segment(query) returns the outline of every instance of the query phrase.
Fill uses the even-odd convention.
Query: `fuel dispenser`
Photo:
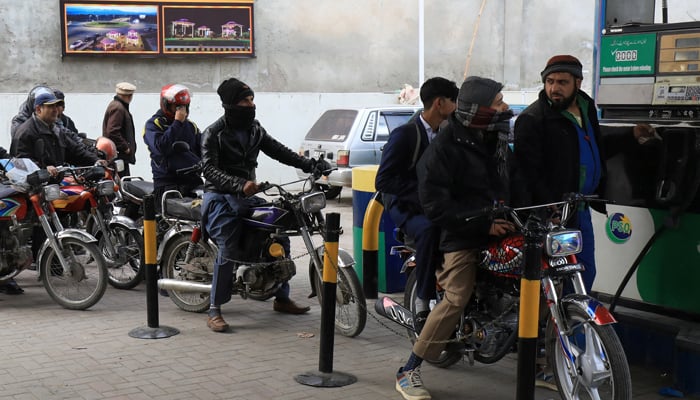
[[[605,27],[599,39],[598,79],[595,97],[600,111],[602,138],[608,158],[606,164],[609,173],[605,193],[606,198],[616,202],[608,206],[608,214],[594,214],[598,271],[593,289],[603,299],[610,299],[612,308],[617,304],[659,312],[665,315],[681,314],[700,320],[700,199],[697,192],[700,181],[700,22],[670,24],[638,23]],[[630,133],[636,123],[648,123],[656,129],[656,136],[637,141]]]

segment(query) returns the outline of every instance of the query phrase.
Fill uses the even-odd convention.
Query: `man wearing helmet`
[[[219,252],[215,262],[207,327],[216,332],[225,332],[229,327],[221,315],[220,306],[230,301],[234,262],[232,260],[240,259],[238,246],[239,240],[244,233],[241,220],[250,206],[264,200],[253,195],[258,191],[255,172],[258,156],[261,151],[270,157],[284,164],[296,167],[308,172],[330,168],[327,163],[300,156],[268,134],[255,117],[254,92],[249,86],[235,78],[230,78],[221,83],[217,90],[224,109],[224,115],[207,128],[203,133],[202,150],[203,173],[206,180],[204,199],[202,207],[202,225],[217,245]],[[289,285],[286,281],[276,294],[273,309],[279,312],[294,314],[301,314],[309,311],[309,307],[299,306],[289,298]],[[285,246],[285,254],[289,257],[289,241]]]
[[[195,124],[188,119],[191,94],[188,88],[181,84],[169,84],[162,88],[160,96],[160,108],[145,124],[143,136],[150,153],[152,174],[153,172],[155,207],[160,212],[162,195],[168,190],[178,190],[185,196],[195,197],[194,190],[202,185],[202,181],[198,174],[178,175],[176,170],[192,166],[199,162],[201,155],[201,133]],[[183,142],[189,146],[181,146]],[[174,146],[177,141],[180,145]]]

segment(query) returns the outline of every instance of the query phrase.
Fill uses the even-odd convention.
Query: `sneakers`
[[[403,371],[403,368],[400,368],[396,376],[396,382],[395,389],[407,400],[430,400],[431,398],[429,393],[423,386],[422,380],[420,376],[420,367],[416,367],[414,370]]]
[[[275,300],[273,304],[273,310],[278,312],[292,314],[304,314],[310,310],[309,306],[302,307],[298,305],[292,300],[285,301],[281,301]]]
[[[552,391],[558,391],[558,390],[553,374],[542,369],[536,376],[535,381],[535,386],[538,387],[548,389]]]
[[[229,326],[222,317],[221,315],[216,315],[212,317],[208,317],[207,325],[212,331],[217,332],[224,332],[228,330]]]

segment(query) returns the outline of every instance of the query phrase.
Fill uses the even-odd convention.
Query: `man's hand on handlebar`
[[[259,188],[258,184],[252,181],[246,181],[243,188],[243,192],[245,196],[245,197],[249,197],[253,195],[258,192],[259,192]]]
[[[321,158],[316,162],[316,163],[313,170],[313,175],[316,180],[322,176],[328,176],[332,170],[330,163],[328,163],[325,159]]]
[[[489,230],[489,235],[494,236],[503,236],[510,232],[514,232],[516,229],[515,225],[511,222],[503,219],[494,219],[491,226]]]

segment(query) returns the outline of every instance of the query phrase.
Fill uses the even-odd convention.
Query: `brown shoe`
[[[225,321],[220,315],[216,315],[218,316],[210,317],[208,318],[207,325],[212,331],[217,332],[224,332],[228,330],[229,326]]]
[[[304,314],[310,310],[310,306],[302,307],[298,306],[294,301],[290,300],[286,302],[283,302],[275,300],[273,304],[273,309],[278,312],[292,314]]]

